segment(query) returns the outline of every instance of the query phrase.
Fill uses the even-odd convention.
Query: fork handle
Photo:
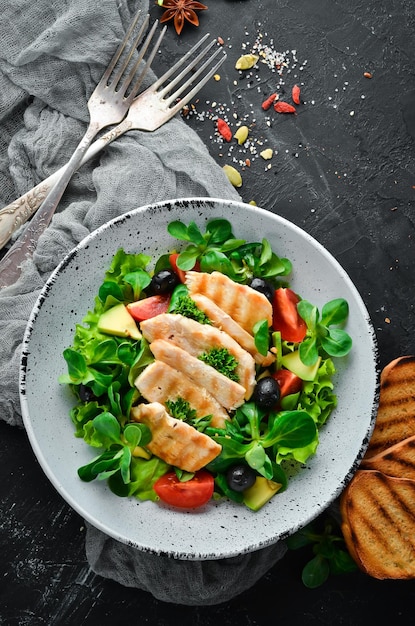
[[[62,173],[42,203],[33,219],[22,235],[12,246],[0,262],[0,288],[8,286],[16,282],[21,273],[21,264],[26,260],[32,257],[37,245],[39,238],[47,227],[72,176],[80,165],[88,147],[100,128],[97,124],[91,123],[68,163],[63,169]]]
[[[16,200],[0,210],[0,251],[16,231],[34,214],[64,171],[67,166],[65,165],[40,183],[28,191]],[[104,147],[129,130],[130,130],[132,123],[126,119],[117,126],[105,134],[90,145],[83,157],[80,165],[83,165],[97,155]]]

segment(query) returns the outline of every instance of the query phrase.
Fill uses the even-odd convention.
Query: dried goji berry
[[[281,113],[296,113],[296,108],[293,106],[285,102],[281,101],[277,101],[274,105],[274,108],[276,112]]]
[[[294,85],[292,89],[292,99],[295,104],[299,105],[300,103],[300,88],[298,85]]]
[[[275,93],[273,93],[261,104],[263,110],[268,110],[272,105],[276,99],[277,98],[277,94]]]
[[[227,142],[231,141],[232,137],[232,132],[229,126],[226,122],[226,121],[220,118],[218,118],[217,123],[217,129],[219,133]]]

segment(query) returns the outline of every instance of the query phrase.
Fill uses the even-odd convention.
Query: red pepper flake
[[[298,85],[294,85],[292,88],[292,99],[295,104],[299,105],[300,103],[300,88]]]
[[[369,72],[364,72],[363,76],[366,78],[370,79],[372,78],[372,74]]]
[[[281,113],[296,113],[296,108],[288,103],[281,101],[279,101],[274,104],[274,108],[276,112]]]
[[[225,44],[223,43],[225,43],[223,38],[219,36],[218,35],[217,40],[218,44],[222,46]]]
[[[218,118],[217,123],[217,129],[219,133],[225,140],[225,141],[230,142],[232,138],[232,132],[229,126],[226,122],[226,121],[221,118]]]
[[[273,93],[261,104],[263,110],[268,110],[272,105],[276,99],[277,98],[277,94],[275,93]]]

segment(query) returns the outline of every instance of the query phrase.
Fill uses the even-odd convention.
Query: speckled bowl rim
[[[263,548],[287,537],[316,517],[337,498],[356,470],[365,452],[374,426],[379,394],[377,349],[375,333],[364,303],[348,275],[334,257],[310,235],[284,218],[263,209],[239,202],[212,198],[188,198],[170,200],[140,207],[105,224],[90,234],[66,256],[49,278],[41,292],[30,316],[23,341],[19,384],[23,420],[34,452],[44,472],[60,494],[79,515],[111,537],[139,549],[180,559],[197,560],[226,558]],[[74,323],[81,323],[103,277],[102,271],[117,248],[123,245],[127,251],[149,251],[155,242],[137,243],[144,227],[154,221],[164,227],[171,219],[196,220],[201,224],[214,217],[227,217],[232,222],[235,234],[251,240],[267,237],[280,256],[286,256],[294,262],[293,287],[320,307],[326,300],[324,282],[315,276],[302,281],[295,257],[307,254],[303,259],[311,276],[317,270],[309,259],[315,257],[333,285],[341,286],[330,298],[346,293],[351,307],[351,335],[358,335],[350,358],[343,359],[337,374],[339,405],[322,432],[321,443],[317,454],[290,483],[286,492],[277,496],[257,513],[227,501],[212,502],[201,510],[182,511],[158,504],[118,498],[101,482],[83,483],[75,476],[77,467],[96,455],[83,441],[75,438],[67,410],[73,403],[66,388],[58,385],[57,375],[66,371],[61,352],[68,344],[68,332],[73,337]],[[99,269],[95,276],[76,280],[80,262],[92,260]],[[73,276],[69,299],[59,292]],[[77,298],[87,305],[83,312],[71,310],[71,305],[76,306]],[[128,234],[129,242],[117,240],[118,234]],[[88,288],[88,296],[77,293],[85,284]],[[72,328],[68,329],[64,319],[71,320]],[[133,247],[132,240],[136,229],[138,234]],[[157,234],[157,241],[166,236]]]

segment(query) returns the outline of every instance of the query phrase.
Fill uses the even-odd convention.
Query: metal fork
[[[0,288],[13,284],[21,276],[21,263],[32,256],[40,236],[47,227],[72,176],[79,166],[89,146],[99,131],[108,126],[119,123],[124,117],[137,94],[146,73],[163,35],[162,33],[150,58],[144,66],[144,68],[139,68],[152,39],[158,23],[156,21],[146,38],[137,59],[132,61],[133,56],[149,23],[149,16],[147,15],[137,35],[133,34],[140,14],[138,10],[123,40],[118,47],[101,79],[87,103],[90,119],[85,133],[67,164],[60,173],[52,188],[42,203],[37,213],[23,234],[14,244],[0,262]]]
[[[88,149],[84,156],[81,164],[85,163],[94,157],[108,144],[130,130],[140,130],[151,131],[155,130],[174,116],[180,109],[184,107],[217,71],[226,58],[226,53],[219,47],[209,56],[210,51],[215,44],[215,39],[201,50],[197,56],[193,56],[209,38],[208,33],[195,45],[174,65],[144,92],[135,98],[126,117],[122,122],[95,141]],[[33,215],[55,182],[64,170],[64,166],[11,204],[0,210],[0,249],[5,245],[15,231]],[[216,59],[221,53],[220,59],[214,63]],[[183,94],[192,84],[193,87]],[[190,72],[191,76],[184,80]],[[172,78],[171,82],[167,83],[168,79]]]

